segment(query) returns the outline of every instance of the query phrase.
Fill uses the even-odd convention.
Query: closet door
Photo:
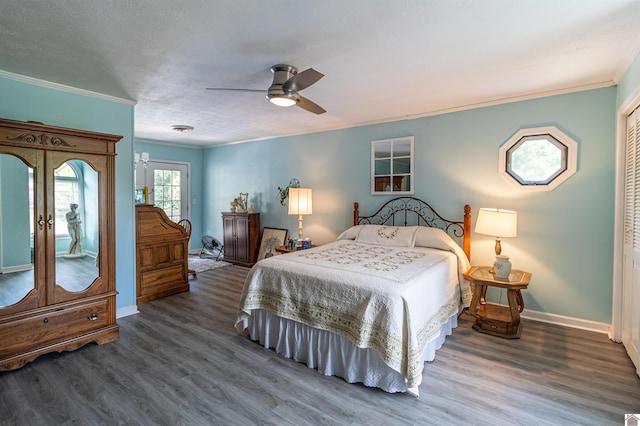
[[[626,166],[625,171],[624,242],[623,256],[622,323],[622,342],[635,365],[639,375],[640,373],[640,112],[638,108],[627,120]]]

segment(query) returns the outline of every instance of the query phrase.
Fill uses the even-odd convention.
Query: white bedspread
[[[246,328],[248,318],[253,309],[265,309],[279,316],[346,337],[358,347],[376,349],[385,364],[405,377],[408,387],[416,387],[421,383],[423,366],[423,352],[426,344],[440,335],[440,327],[459,310],[460,305],[468,305],[469,285],[464,280],[461,294],[459,260],[452,252],[420,247],[413,248],[380,246],[341,240],[317,248],[264,259],[256,264],[249,273],[244,285],[236,327],[240,331]]]

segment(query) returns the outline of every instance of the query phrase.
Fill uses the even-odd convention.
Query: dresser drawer
[[[507,322],[485,318],[479,318],[477,321],[478,326],[483,330],[499,334],[507,334],[508,332],[509,325]]]
[[[88,304],[70,307],[58,310],[52,310],[36,316],[0,324],[0,357],[3,357],[29,350],[77,336],[90,331],[104,327],[109,324],[108,311],[109,300],[105,299]]]

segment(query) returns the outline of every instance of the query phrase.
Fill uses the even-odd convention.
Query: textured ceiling
[[[135,137],[143,139],[204,146],[314,132],[421,116],[528,97],[615,84],[640,49],[640,0],[397,0],[79,0],[53,1],[33,0],[0,0],[0,70],[137,102],[135,109]],[[312,67],[326,76],[301,94],[328,110],[321,116],[296,108],[280,108],[269,103],[261,93],[205,91],[205,87],[268,88],[272,78],[270,66],[280,63],[292,64],[300,70]],[[177,133],[170,126],[178,124],[193,125],[194,132]]]

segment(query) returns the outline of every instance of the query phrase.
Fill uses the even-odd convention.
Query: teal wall
[[[191,213],[195,237],[208,234],[222,239],[220,212],[228,210],[230,201],[241,192],[247,192],[257,211],[261,212],[262,226],[286,228],[295,233],[297,222],[279,202],[277,186],[285,186],[293,176],[314,190],[314,213],[304,218],[305,233],[316,243],[326,243],[351,224],[353,201],[359,201],[363,212],[369,212],[388,197],[370,195],[370,141],[412,135],[415,139],[416,196],[426,199],[446,217],[460,218],[464,203],[472,204],[474,220],[479,207],[494,207],[518,210],[519,216],[519,237],[503,240],[503,252],[511,256],[514,267],[532,271],[532,283],[524,295],[527,308],[542,312],[610,323],[612,291],[616,107],[635,94],[640,86],[640,61],[637,57],[617,88],[612,87],[422,118],[322,133],[204,149],[184,148],[145,141],[135,141],[136,152],[149,152],[152,158],[191,162],[191,198],[197,199]],[[117,268],[118,308],[135,306],[135,250],[133,204],[133,106],[0,78],[0,117],[21,120],[37,120],[48,124],[125,135],[117,147]],[[555,125],[579,141],[578,173],[552,192],[521,192],[498,177],[498,148],[520,127]],[[492,263],[493,238],[473,234],[472,264]],[[504,295],[495,293],[491,297],[505,303]],[[200,243],[194,237],[190,245],[198,247]]]
[[[192,223],[192,236],[190,240],[190,248],[193,250],[201,248],[201,239],[205,234],[202,229],[203,217],[213,213],[203,211],[203,149],[194,147],[183,147],[158,143],[136,139],[134,145],[135,153],[148,152],[151,160],[163,160],[190,163],[191,178],[190,181],[191,185],[190,192],[190,214],[189,218]]]
[[[46,124],[119,135],[124,136],[117,144],[116,171],[116,283],[118,292],[117,301],[118,308],[135,306],[135,241],[133,197],[132,191],[133,185],[133,105],[53,89],[0,77],[0,117],[9,119],[25,121],[30,120],[42,122]]]
[[[93,255],[97,254],[99,241],[98,222],[99,213],[93,206],[98,205],[98,175],[96,171],[84,161],[75,160],[71,160],[67,162],[73,165],[74,169],[78,174],[78,178],[82,185],[80,189],[80,196],[78,212],[80,214],[82,222],[82,250]],[[56,253],[66,253],[69,247],[71,240],[66,222],[56,221]],[[63,206],[65,213],[69,210],[68,206]]]
[[[93,207],[98,205],[99,199],[98,174],[86,163],[82,161],[78,161],[78,167],[82,170],[83,194],[84,198],[82,201],[84,205],[83,208],[84,214],[81,218],[84,230],[82,245],[83,250],[97,254],[99,250],[99,224],[98,226],[99,212]]]
[[[29,169],[22,160],[14,156],[0,155],[0,228],[2,232],[1,250],[2,258],[0,264],[4,270],[23,270],[31,265],[31,241],[29,217]]]
[[[640,55],[638,55],[628,68],[618,84],[617,106],[619,107],[632,98],[640,94]]]
[[[203,230],[219,238],[222,236],[220,212],[228,210],[230,201],[241,192],[247,192],[261,215],[262,226],[285,228],[294,233],[298,223],[279,202],[277,186],[286,186],[292,177],[298,178],[302,185],[313,188],[314,213],[304,218],[305,235],[317,243],[326,243],[351,224],[353,201],[358,201],[363,212],[370,212],[389,197],[370,195],[370,148],[372,140],[413,135],[415,139],[415,195],[428,201],[446,217],[461,218],[463,205],[471,203],[474,220],[480,206],[517,210],[519,217],[518,237],[503,240],[503,254],[510,255],[515,268],[533,272],[532,284],[524,294],[527,309],[607,323],[611,323],[613,257],[616,87],[610,87],[423,118],[308,135],[211,148],[205,152],[203,189],[205,196]],[[498,176],[498,149],[521,127],[555,125],[578,142],[578,172],[552,192],[525,192],[514,188]],[[490,264],[493,260],[493,238],[474,234],[472,241],[472,264]],[[506,295],[497,292],[491,296],[506,304]]]

